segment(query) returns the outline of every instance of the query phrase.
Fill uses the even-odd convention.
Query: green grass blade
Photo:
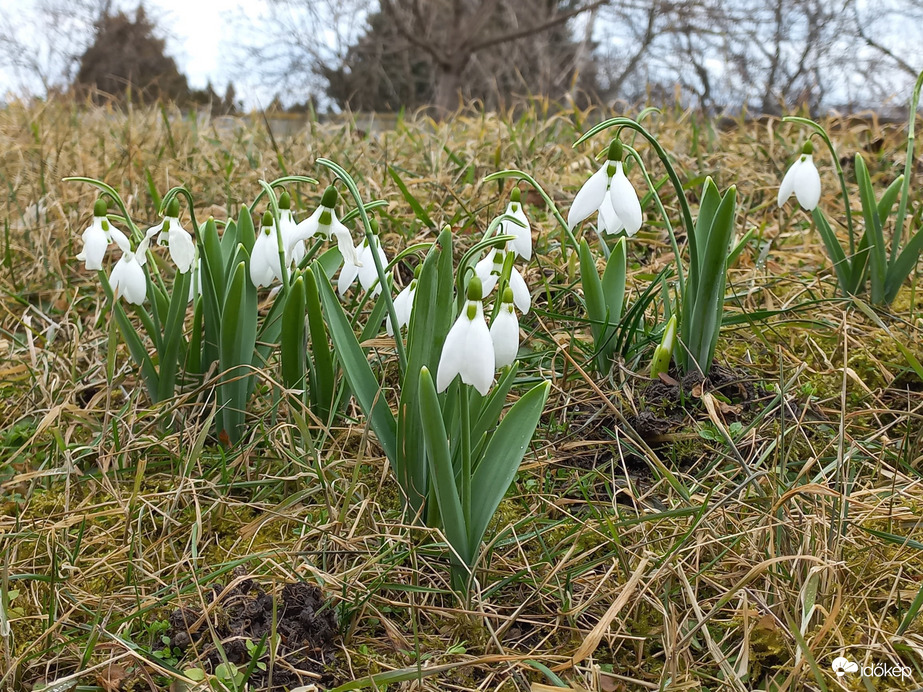
[[[867,167],[861,155],[857,153],[855,159],[856,178],[858,184],[863,215],[867,234],[869,238],[870,293],[872,304],[880,304],[884,302],[887,271],[887,261],[881,220],[878,215],[878,208]]]

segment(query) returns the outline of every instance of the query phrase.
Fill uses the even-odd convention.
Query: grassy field
[[[592,373],[589,332],[575,264],[541,198],[522,185],[537,252],[526,272],[535,307],[521,322],[525,338],[521,383],[547,377],[553,386],[536,436],[487,536],[491,546],[467,604],[453,595],[439,535],[405,521],[398,488],[361,410],[349,403],[320,448],[304,441],[267,373],[258,385],[244,442],[231,449],[212,438],[197,390],[152,407],[122,339],[112,348],[109,307],[95,275],[75,259],[96,196],[92,187],[61,181],[71,175],[98,177],[119,190],[139,224],[158,221],[155,195],[184,183],[195,195],[197,218],[226,219],[259,193],[258,181],[295,173],[318,177],[322,186],[297,188],[298,218],[314,209],[330,176],[314,159],[333,158],[354,176],[366,199],[387,200],[379,215],[388,256],[449,223],[462,247],[472,244],[508,200],[510,183],[481,181],[504,167],[527,171],[565,211],[607,142],[571,147],[600,113],[460,116],[445,123],[409,119],[372,136],[349,125],[308,125],[296,136],[274,139],[259,118],[217,126],[167,109],[122,113],[54,103],[0,109],[0,256],[0,689],[101,690],[187,689],[182,672],[235,663],[240,676],[223,687],[412,690],[908,690],[923,687],[923,385],[906,353],[923,361],[923,305],[916,274],[876,321],[841,297],[812,219],[793,204],[777,210],[777,186],[804,137],[803,130],[775,119],[719,123],[677,110],[648,122],[673,157],[694,207],[705,176],[739,188],[738,235],[754,232],[729,274],[725,320],[713,375],[706,381],[646,378],[652,344],[604,378]],[[867,118],[827,122],[852,185],[851,155],[863,151],[878,190],[902,171],[906,129]],[[673,258],[662,221],[649,203],[642,231],[628,244],[630,303]],[[904,674],[835,676],[830,662],[840,655],[866,666],[905,667]],[[827,151],[816,152],[827,209],[834,210],[838,189]],[[665,174],[650,148],[635,141],[655,182]],[[382,339],[371,352],[387,373],[395,355]],[[671,219],[680,216],[668,184],[660,192]]]

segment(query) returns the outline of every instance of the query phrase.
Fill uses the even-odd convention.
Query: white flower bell
[[[444,392],[457,375],[461,377],[462,382],[473,386],[483,396],[487,395],[493,382],[495,363],[494,345],[483,314],[481,281],[475,275],[469,282],[467,292],[467,300],[457,320],[450,330],[445,340],[439,362],[436,379],[437,391]]]
[[[79,261],[84,261],[86,270],[101,270],[104,256],[109,243],[118,235],[127,242],[127,239],[121,231],[111,226],[106,216],[107,206],[105,200],[99,199],[94,205],[93,219],[90,226],[85,229],[82,235],[83,247],[81,251],[76,257]]]
[[[514,309],[514,298],[512,289],[508,286],[504,291],[503,299],[498,312],[490,328],[490,333],[494,348],[495,356],[495,365],[497,369],[512,365],[515,361],[519,351],[519,322]]]
[[[266,211],[263,216],[260,229],[258,233],[252,249],[250,261],[250,277],[253,284],[258,288],[262,286],[270,286],[274,280],[282,281],[282,268],[280,260],[278,234],[271,211]]]
[[[414,277],[408,285],[401,290],[393,302],[395,314],[398,322],[398,330],[402,329],[409,324],[409,320],[411,315],[419,275],[422,265],[418,265]],[[389,336],[394,336],[394,329],[392,325],[390,315],[386,316],[386,331]]]
[[[122,296],[129,304],[142,305],[146,298],[146,277],[143,267],[147,259],[146,254],[149,246],[150,240],[156,232],[149,230],[133,253],[129,240],[123,234],[113,235],[113,239],[122,251],[122,255],[111,271],[109,281],[115,300]]]
[[[624,172],[622,163],[623,149],[621,143],[614,139],[609,148],[606,162],[578,191],[568,215],[568,225],[571,230],[595,211],[599,213],[598,228],[609,234],[614,234],[624,230],[628,236],[633,236],[641,227],[643,220],[643,214],[637,194]]]
[[[492,292],[503,272],[503,266],[509,253],[513,252],[508,242],[505,250],[499,250],[492,248],[488,254],[475,265],[475,274],[481,281],[484,295],[488,295]],[[513,292],[514,304],[524,315],[529,312],[531,304],[531,296],[524,278],[515,265],[511,265],[509,284]]]
[[[337,192],[333,186],[328,186],[322,198],[321,204],[313,214],[298,224],[288,241],[287,254],[292,256],[294,246],[299,241],[303,241],[318,236],[324,239],[335,239],[345,263],[361,266],[349,231],[338,219],[334,209],[337,199]]]
[[[521,193],[518,187],[514,187],[511,193],[511,200],[504,214],[515,217],[523,226],[507,221],[503,221],[500,226],[500,234],[515,236],[511,243],[512,249],[527,262],[531,260],[532,254],[532,239],[530,223],[524,212],[521,200]]]
[[[821,191],[820,177],[812,158],[813,148],[812,142],[808,141],[804,145],[800,157],[789,169],[783,178],[779,189],[777,203],[780,208],[794,193],[801,207],[808,211],[813,211],[819,203]]]
[[[168,205],[162,221],[148,230],[147,234],[159,233],[158,242],[161,246],[168,242],[170,256],[180,273],[185,273],[189,271],[195,259],[195,248],[191,234],[181,224],[179,220],[179,201],[174,197]]]
[[[360,284],[365,291],[371,291],[371,296],[376,296],[382,292],[374,257],[376,252],[383,268],[387,267],[388,263],[387,257],[381,246],[378,234],[378,225],[376,220],[372,218],[371,223],[373,231],[374,250],[368,243],[368,239],[364,240],[358,255],[359,266],[348,262],[344,263],[338,278],[337,285],[339,294],[343,296],[358,276]]]

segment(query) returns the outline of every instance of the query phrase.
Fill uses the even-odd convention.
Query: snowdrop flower
[[[195,259],[195,249],[191,235],[181,224],[179,220],[179,201],[174,197],[168,205],[162,221],[148,230],[147,234],[158,233],[158,245],[162,246],[168,242],[170,256],[180,273],[185,273],[189,271]]]
[[[628,236],[632,236],[642,227],[643,215],[638,196],[624,172],[622,163],[623,149],[621,143],[614,139],[609,148],[606,162],[578,191],[568,215],[568,226],[572,229],[594,212],[598,212],[598,227],[610,235],[624,230]]]
[[[512,249],[527,262],[531,260],[532,252],[532,239],[530,223],[524,212],[521,201],[521,193],[518,187],[514,187],[511,194],[511,200],[504,214],[514,217],[523,224],[522,226],[508,221],[503,221],[500,226],[500,235],[513,235],[515,239],[511,241]]]
[[[263,216],[260,229],[251,252],[250,271],[250,277],[253,284],[258,288],[271,285],[274,279],[282,281],[282,270],[279,253],[278,236],[271,211],[266,211]]]
[[[804,145],[800,157],[788,170],[783,178],[779,189],[777,203],[780,208],[789,199],[793,192],[802,208],[808,211],[813,211],[818,205],[821,192],[821,186],[820,177],[812,158],[813,144],[808,140]]]
[[[512,365],[516,359],[519,348],[519,322],[515,312],[513,302],[514,298],[512,289],[508,286],[504,291],[503,299],[498,313],[494,319],[490,329],[490,334],[493,344],[497,369]]]
[[[475,275],[469,282],[467,292],[467,301],[461,313],[445,339],[438,367],[436,381],[438,393],[445,391],[458,374],[463,383],[474,386],[482,396],[486,396],[492,384],[495,367],[495,357],[493,341],[483,315],[482,296],[482,288],[480,280]]]
[[[133,253],[129,241],[123,234],[113,235],[113,239],[122,251],[122,255],[111,271],[109,281],[115,300],[122,296],[129,304],[142,305],[146,298],[146,277],[143,267],[147,259],[146,255],[151,239],[156,232],[150,230]]]
[[[377,253],[383,268],[388,266],[388,259],[381,245],[377,234],[378,226],[377,222],[372,218],[371,223],[373,231],[374,251],[368,242],[368,238],[364,240],[358,256],[359,267],[351,263],[344,263],[339,275],[337,284],[339,294],[343,296],[358,276],[362,288],[367,291],[371,290],[371,295],[376,296],[381,293],[382,288],[380,284],[373,253]]]
[[[287,259],[293,267],[297,267],[307,254],[304,239],[294,239],[297,227],[291,207],[291,198],[288,192],[284,191],[279,199],[279,226]]]
[[[507,255],[513,251],[508,245],[506,250],[498,250],[494,248],[481,260],[475,265],[475,274],[481,281],[484,295],[491,293],[503,272],[503,267]],[[509,285],[513,292],[514,304],[524,315],[529,312],[531,304],[531,296],[527,285],[522,275],[514,264],[510,272]]]
[[[411,315],[419,275],[422,265],[418,265],[415,271],[415,276],[408,285],[403,289],[400,292],[393,302],[395,314],[398,322],[398,329],[399,331],[409,324],[409,320]],[[389,336],[394,336],[394,331],[389,314],[386,318],[386,331]]]
[[[84,261],[86,270],[101,270],[104,256],[109,243],[118,236],[127,243],[127,239],[121,231],[111,226],[106,216],[107,206],[105,200],[99,199],[94,205],[93,218],[91,225],[84,230],[82,235],[83,247],[80,253],[75,257],[80,261]]]
[[[345,262],[355,265],[361,266],[349,231],[337,218],[334,208],[337,201],[337,192],[333,186],[329,186],[324,193],[321,204],[313,214],[298,224],[288,241],[287,254],[292,255],[294,246],[299,241],[303,241],[318,236],[324,239],[335,238],[341,254]]]

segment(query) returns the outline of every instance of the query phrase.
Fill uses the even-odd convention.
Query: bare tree
[[[24,8],[0,17],[0,67],[5,67],[14,75],[20,89],[27,92],[49,92],[56,89],[62,89],[72,82],[81,56],[93,40],[95,23],[110,11],[112,0],[40,0],[33,9]]]
[[[496,19],[502,7],[501,0],[432,0],[424,4],[419,0],[381,0],[381,7],[404,40],[429,56],[435,68],[435,90],[433,101],[439,111],[448,112],[456,107],[462,90],[464,73],[475,58],[483,52],[516,42],[534,38],[566,23],[573,18],[602,6],[607,0],[559,2],[552,0],[540,3],[542,11],[528,20],[524,20],[522,12],[514,12],[512,23],[498,23]],[[533,2],[532,9],[540,9]]]

